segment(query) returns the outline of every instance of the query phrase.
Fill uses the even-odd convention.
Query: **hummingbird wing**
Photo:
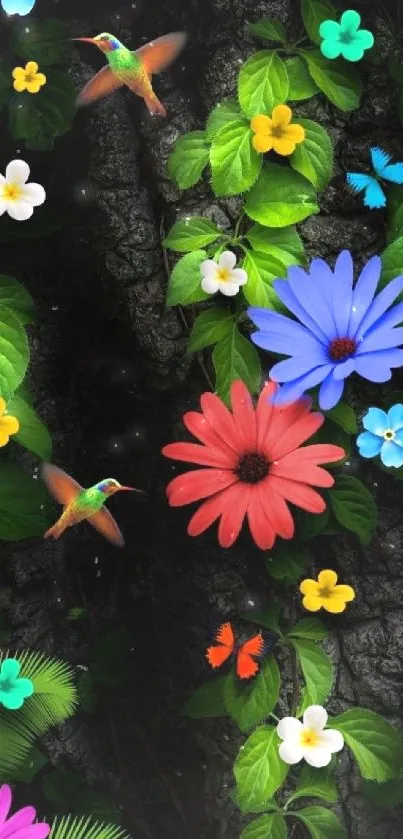
[[[185,46],[187,39],[187,34],[183,32],[175,32],[160,37],[142,46],[134,53],[141,61],[144,68],[149,76],[160,72],[173,62]]]
[[[123,536],[115,520],[108,510],[104,506],[100,511],[90,516],[87,520],[92,526],[110,542],[116,546],[123,547],[125,543]]]
[[[121,87],[122,84],[107,64],[87,83],[77,97],[76,103],[78,106],[87,105],[105,96]]]
[[[67,506],[78,494],[82,489],[81,485],[70,476],[62,469],[49,463],[43,463],[41,471],[41,477],[51,495],[62,505]]]

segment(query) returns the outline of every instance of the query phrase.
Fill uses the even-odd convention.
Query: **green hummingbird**
[[[186,33],[180,32],[174,32],[158,38],[142,46],[136,51],[131,51],[127,48],[115,37],[109,33],[102,33],[93,38],[76,38],[72,40],[90,43],[98,47],[106,56],[108,64],[99,71],[87,84],[80,93],[77,99],[77,105],[87,105],[103,97],[122,86],[125,85],[133,92],[144,99],[151,115],[158,114],[166,116],[166,110],[153,91],[151,80],[152,75],[160,72],[168,66],[177,56],[185,45],[187,38]]]
[[[85,489],[69,475],[61,469],[49,463],[43,463],[41,472],[41,476],[50,494],[65,508],[56,523],[43,535],[45,539],[51,537],[57,540],[67,528],[86,520],[100,533],[112,543],[120,547],[124,547],[124,538],[111,513],[103,506],[107,498],[119,491],[130,491],[143,492],[131,487],[123,486],[116,480],[112,478],[106,478],[87,489]]]

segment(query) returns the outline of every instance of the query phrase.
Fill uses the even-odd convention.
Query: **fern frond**
[[[11,777],[13,772],[23,761],[36,739],[41,736],[50,728],[63,722],[73,714],[78,701],[77,692],[74,682],[74,674],[72,668],[64,662],[34,651],[17,651],[12,653],[2,650],[0,654],[0,663],[11,655],[21,663],[20,677],[31,679],[34,685],[34,694],[26,699],[21,709],[13,711],[0,707],[0,776]]]
[[[91,816],[70,816],[56,817],[52,823],[49,839],[130,839],[129,834],[122,828],[116,825],[106,823],[97,821]]]

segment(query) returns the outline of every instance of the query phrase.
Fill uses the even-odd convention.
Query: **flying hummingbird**
[[[105,96],[123,85],[127,86],[130,90],[144,99],[151,114],[158,114],[166,116],[166,110],[153,91],[151,80],[152,75],[161,71],[173,62],[185,45],[187,38],[186,32],[174,32],[158,38],[142,46],[136,51],[130,51],[115,37],[108,33],[102,33],[93,38],[76,38],[72,40],[90,43],[98,47],[106,56],[108,64],[99,71],[87,84],[80,93],[77,99],[77,105],[87,105]]]
[[[113,544],[120,547],[124,547],[124,539],[120,530],[110,512],[103,506],[108,497],[119,491],[131,491],[142,492],[131,487],[123,486],[116,480],[112,478],[104,479],[88,489],[84,489],[74,479],[61,469],[49,463],[44,463],[41,472],[41,476],[50,493],[65,508],[56,523],[44,534],[44,539],[52,537],[57,540],[67,528],[86,520],[100,533]]]

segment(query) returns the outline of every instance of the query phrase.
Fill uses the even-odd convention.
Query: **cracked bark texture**
[[[177,217],[202,213],[228,229],[238,214],[240,199],[214,199],[207,180],[183,194],[167,178],[165,162],[178,135],[203,126],[208,110],[220,99],[234,95],[239,64],[261,45],[250,36],[247,23],[263,16],[280,18],[295,36],[300,25],[299,4],[290,0],[150,0],[128,4],[87,2],[84,19],[81,1],[61,2],[57,14],[70,22],[72,37],[108,30],[134,45],[173,29],[187,29],[191,47],[155,85],[170,114],[166,120],[150,119],[140,101],[122,91],[79,113],[72,131],[60,140],[43,166],[43,184],[65,206],[69,223],[63,233],[30,245],[29,256],[5,246],[1,269],[25,281],[38,304],[39,318],[32,339],[33,359],[31,375],[39,410],[54,435],[54,460],[87,485],[107,474],[148,490],[148,500],[136,503],[123,497],[111,505],[126,535],[127,547],[118,554],[85,526],[67,533],[58,544],[24,543],[3,548],[0,602],[12,626],[12,643],[41,648],[70,660],[77,668],[87,667],[94,637],[111,626],[124,625],[131,637],[130,682],[114,708],[105,704],[91,717],[81,713],[45,740],[52,765],[78,769],[92,786],[114,795],[134,839],[236,839],[242,820],[227,794],[233,782],[231,766],[242,738],[226,720],[193,721],[180,716],[180,708],[192,689],[206,679],[203,657],[208,621],[213,610],[241,612],[251,604],[266,605],[274,589],[263,573],[262,559],[245,534],[231,551],[219,550],[213,532],[195,541],[185,536],[189,511],[168,510],[163,487],[179,468],[160,457],[161,444],[181,436],[180,416],[194,406],[207,384],[185,354],[186,332],[177,311],[163,308],[167,276],[160,238]],[[337,677],[329,708],[335,713],[357,704],[376,710],[398,725],[401,721],[403,670],[403,592],[401,502],[391,479],[352,458],[350,468],[364,478],[380,505],[380,526],[368,550],[342,539],[320,541],[316,548],[316,569],[333,566],[359,593],[346,615],[326,619],[332,634],[327,645],[336,665]],[[322,212],[299,225],[309,255],[332,260],[343,247],[351,248],[358,266],[384,246],[383,216],[368,212],[345,190],[343,172],[362,168],[370,145],[380,144],[401,157],[392,89],[384,69],[367,65],[365,91],[360,110],[343,115],[320,96],[295,108],[296,115],[312,117],[328,128],[335,146],[335,176],[320,200]],[[384,813],[374,809],[360,794],[358,777],[345,749],[340,764],[341,813],[351,839],[401,839],[402,812]],[[102,63],[90,48],[80,47],[72,60],[71,75],[80,87]],[[357,1],[356,7],[366,10],[383,56],[391,40],[382,14]],[[66,621],[67,611],[84,601],[93,617],[91,638],[83,626]],[[349,393],[358,406],[373,404],[374,390]],[[285,671],[286,693],[292,690]],[[27,469],[35,466],[26,456]]]

